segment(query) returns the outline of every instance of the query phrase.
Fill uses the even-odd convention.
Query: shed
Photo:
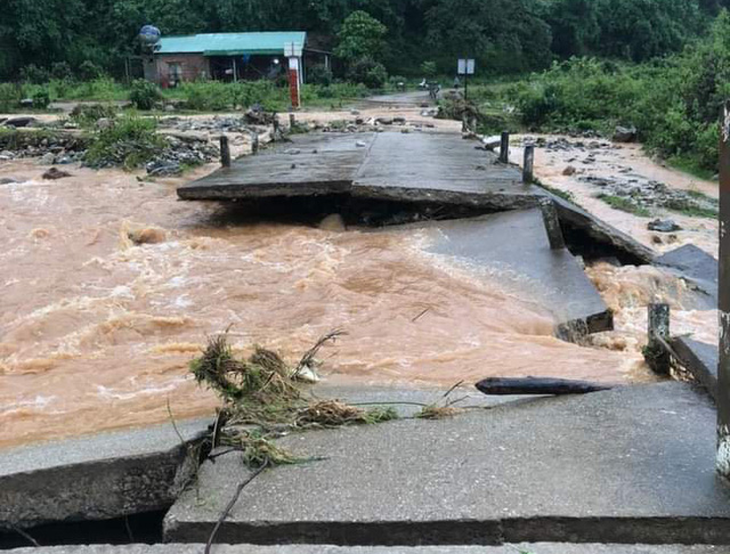
[[[296,43],[306,48],[307,33],[302,31],[277,32],[216,33],[162,37],[154,48],[154,72],[156,81],[163,87],[173,87],[181,82],[204,78],[226,81],[251,80],[263,78],[275,78],[286,73],[286,62],[284,52],[286,43]]]

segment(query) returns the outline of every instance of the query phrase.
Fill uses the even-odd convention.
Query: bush
[[[97,65],[89,60],[85,60],[79,67],[78,73],[80,78],[84,81],[92,81],[99,78],[103,77],[104,73],[102,69]]]
[[[60,62],[56,62],[52,64],[50,74],[53,79],[64,80],[73,80],[73,74],[70,65],[64,61]]]
[[[97,131],[92,135],[89,147],[86,154],[85,163],[91,167],[105,167],[118,165],[128,170],[134,169],[142,166],[156,157],[165,146],[164,139],[156,133],[157,123],[152,119],[139,117],[135,115],[126,115],[116,120],[114,125]]]
[[[48,107],[50,103],[50,97],[49,92],[47,88],[40,88],[34,92],[32,96],[33,104],[33,108],[39,109],[44,109]]]
[[[14,110],[18,106],[21,99],[21,88],[15,85],[8,83],[0,83],[0,112],[9,112]]]
[[[431,61],[424,61],[420,67],[422,73],[425,78],[430,79],[435,77],[437,73],[437,66],[435,62]]]
[[[70,114],[70,118],[82,127],[91,127],[95,125],[99,119],[105,118],[108,119],[115,119],[117,115],[117,110],[114,105],[96,104],[79,104],[74,108]]]
[[[39,67],[34,64],[29,64],[21,69],[20,73],[21,79],[23,82],[35,84],[45,84],[50,78],[50,73],[44,68]]]
[[[320,65],[315,65],[309,68],[307,72],[307,79],[308,83],[318,85],[328,86],[332,83],[333,79],[332,71],[323,65],[319,64]]]
[[[354,82],[361,83],[370,89],[376,89],[383,88],[388,78],[387,72],[384,66],[380,63],[375,61],[371,58],[366,58],[360,59],[353,64],[348,73],[348,79]]]
[[[136,108],[142,110],[151,110],[157,102],[163,98],[160,90],[157,85],[149,81],[143,79],[139,79],[132,82],[129,97],[129,99]]]

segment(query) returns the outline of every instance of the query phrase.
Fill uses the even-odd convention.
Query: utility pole
[[[719,195],[720,199],[719,220],[719,278],[718,282],[719,344],[718,390],[716,402],[718,414],[717,427],[717,446],[716,469],[724,477],[730,480],[730,101],[726,101],[722,115],[720,138],[720,180]]]

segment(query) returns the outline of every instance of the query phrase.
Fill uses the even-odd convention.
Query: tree
[[[383,57],[385,43],[384,38],[388,29],[381,23],[366,12],[358,10],[350,14],[344,21],[338,35],[339,43],[335,50],[335,54],[351,64],[358,60],[366,57],[377,61]]]

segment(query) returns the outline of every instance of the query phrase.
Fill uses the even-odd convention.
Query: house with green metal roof
[[[321,57],[325,65],[329,65],[329,55],[325,52],[306,50],[307,34],[302,31],[277,32],[217,33],[162,37],[154,46],[151,71],[144,72],[164,87],[173,87],[184,81],[200,79],[210,79],[226,81],[252,80],[265,78],[275,79],[286,73],[286,45],[292,43],[305,52],[303,58],[314,56]]]

